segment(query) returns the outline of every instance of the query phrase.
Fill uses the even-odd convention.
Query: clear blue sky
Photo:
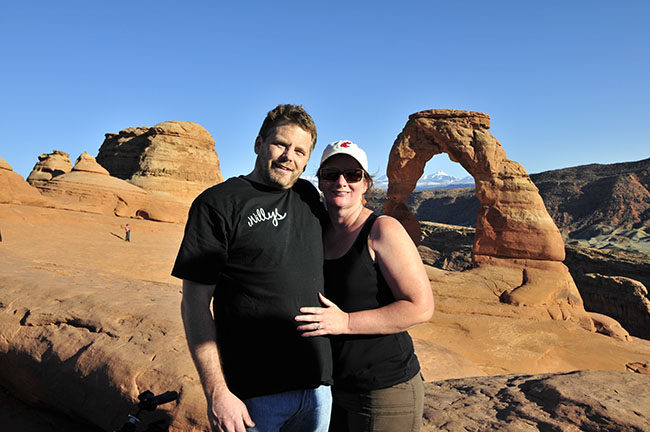
[[[0,76],[0,155],[20,174],[27,177],[40,154],[63,149],[74,161],[84,150],[95,156],[106,134],[133,126],[150,126],[166,120],[196,121],[212,133],[225,177],[247,173],[253,168],[253,143],[265,113],[279,103],[302,103],[317,122],[320,140],[306,174],[314,174],[323,147],[332,140],[347,138],[366,148],[373,173],[385,174],[389,150],[411,113],[426,109],[447,108],[486,112],[491,116],[493,135],[501,142],[509,158],[522,164],[529,173],[583,164],[639,160],[650,156],[650,1],[363,1],[257,1],[235,2],[201,1],[49,1],[7,0],[0,7],[0,38],[2,45]],[[467,173],[442,154],[429,161],[426,172],[441,170],[460,177]]]

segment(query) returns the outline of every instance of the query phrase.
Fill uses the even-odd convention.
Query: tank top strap
[[[364,225],[360,231],[355,242],[355,247],[357,248],[361,247],[365,248],[366,243],[367,245],[367,240],[371,230],[377,218],[376,214],[372,213],[364,223]]]

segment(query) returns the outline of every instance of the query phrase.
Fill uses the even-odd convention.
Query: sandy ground
[[[14,270],[22,273],[25,269],[34,268],[67,275],[91,272],[104,276],[170,283],[179,282],[169,274],[183,234],[182,225],[122,218],[63,210],[23,206],[0,205],[0,224],[2,256],[13,259],[25,266]],[[131,242],[124,242],[125,231],[121,226],[127,223],[131,226]]]
[[[168,284],[181,284],[169,274],[183,234],[183,225],[154,222],[44,208],[1,204],[0,209],[0,276],[32,279],[42,272],[76,278],[79,284],[92,280],[94,285],[100,279],[108,290],[112,284],[127,284],[137,289],[138,282]],[[469,306],[466,313],[440,308],[431,321],[412,330],[426,380],[432,380],[483,374],[490,375],[513,373],[543,373],[584,369],[625,370],[626,363],[650,361],[650,342],[634,338],[632,342],[624,342],[582,329],[572,323],[561,321],[539,321],[513,317],[511,311],[490,315],[474,313]],[[124,223],[131,225],[131,242],[124,242]],[[7,409],[0,409],[0,422],[9,415]],[[6,407],[6,396],[0,392],[0,405]],[[10,410],[15,418],[20,407]],[[439,347],[450,350],[444,354]],[[31,430],[25,427],[18,430]]]

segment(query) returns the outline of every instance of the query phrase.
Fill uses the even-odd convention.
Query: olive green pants
[[[340,390],[332,388],[333,402],[329,432],[419,432],[422,424],[424,389],[421,374],[417,373],[415,377],[407,381],[388,388],[359,393]]]

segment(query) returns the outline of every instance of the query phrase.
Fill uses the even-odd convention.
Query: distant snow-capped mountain
[[[424,174],[418,181],[416,185],[416,190],[431,189],[443,189],[467,187],[474,187],[474,181],[473,177],[469,176],[459,179],[448,174],[442,171],[439,171],[431,174]],[[374,188],[381,189],[388,189],[388,177],[385,175],[373,176]],[[317,188],[318,184],[318,180],[316,176],[311,176],[303,175],[302,178],[312,182]]]
[[[442,171],[435,172],[437,173],[424,174],[418,181],[416,185],[416,190],[429,189],[454,188],[467,187],[474,186],[474,180],[471,176],[467,176],[461,179],[459,179]],[[388,179],[386,175],[382,175],[374,178],[375,188],[382,189],[388,189]]]

